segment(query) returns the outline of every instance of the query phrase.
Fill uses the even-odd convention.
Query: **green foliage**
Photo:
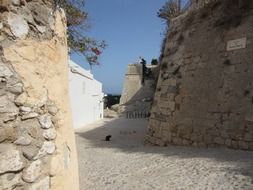
[[[90,37],[86,36],[84,32],[89,28],[88,21],[88,14],[84,9],[85,4],[85,0],[58,0],[57,2],[59,6],[63,8],[65,10],[67,19],[68,33],[68,44],[71,50],[71,53],[75,52],[84,56],[90,65],[98,65],[99,63],[98,59],[101,54],[102,50],[106,47],[106,45],[105,41],[98,41]]]
[[[151,61],[151,65],[158,65],[158,60],[156,59],[152,59]]]

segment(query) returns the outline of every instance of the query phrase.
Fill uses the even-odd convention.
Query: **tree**
[[[156,59],[152,59],[151,61],[151,65],[158,65],[158,60]]]
[[[89,27],[87,20],[88,16],[88,13],[84,10],[85,0],[55,0],[57,4],[65,10],[67,19],[68,33],[68,44],[71,50],[71,53],[75,52],[84,56],[90,65],[98,65],[99,63],[98,59],[101,54],[102,50],[106,47],[106,45],[105,41],[98,41],[85,35],[84,31],[86,31]]]

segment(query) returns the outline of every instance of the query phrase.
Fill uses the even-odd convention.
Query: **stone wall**
[[[140,64],[130,64],[129,66],[128,64],[127,70],[125,75],[125,79],[123,87],[123,90],[121,95],[120,104],[124,104],[130,101],[139,90],[141,89],[142,85],[142,65]]]
[[[155,76],[148,78],[145,77],[144,82],[143,84],[142,82],[143,72],[142,65],[140,64],[131,64],[127,66],[127,71],[125,75],[125,79],[123,87],[123,89],[120,101],[119,112],[144,112],[148,113],[150,111],[151,107],[152,100],[154,95],[155,87],[156,80],[155,80],[157,72],[156,67],[152,67],[149,65],[146,66],[151,69],[152,72]]]
[[[187,145],[199,147],[205,147],[224,146],[236,149],[253,150],[253,48],[253,2],[246,0],[242,1],[238,0],[230,0],[220,1],[216,0],[206,4],[196,9],[191,9],[187,12],[171,21],[164,52],[159,79],[156,91],[150,119],[147,140],[153,144],[164,145],[170,144],[181,145]]]
[[[66,22],[64,13],[61,9],[57,9],[48,1],[37,1],[14,0],[10,1],[0,1],[0,103],[0,189],[28,189],[32,190],[43,189],[56,189],[60,190],[69,189],[78,189],[78,180],[76,150],[73,130],[69,111],[68,86],[68,57],[66,35]]]

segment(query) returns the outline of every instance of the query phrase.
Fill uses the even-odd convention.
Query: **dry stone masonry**
[[[253,150],[253,36],[253,2],[249,0],[214,0],[212,1],[196,1],[191,8],[187,12],[171,21],[166,44],[163,54],[161,69],[150,120],[147,141],[159,145],[165,145],[170,144],[203,147],[225,146],[230,148],[248,150]]]
[[[0,137],[0,189],[12,189],[15,187],[23,187],[30,190],[36,183],[39,188],[48,189],[45,187],[49,187],[50,178],[39,185],[38,184],[38,179],[50,176],[49,168],[47,168],[51,155],[54,154],[56,147],[54,141],[56,137],[55,127],[57,127],[57,123],[53,124],[47,106],[50,101],[47,97],[43,97],[46,101],[39,105],[40,106],[26,104],[26,101],[19,101],[25,96],[26,92],[20,79],[20,78],[8,62],[7,63],[2,55],[0,64],[1,72],[0,104],[0,128],[1,132]],[[8,175],[14,177],[5,177]]]
[[[65,181],[61,179],[66,175],[67,171],[60,173],[64,168],[64,159],[70,159],[70,151],[72,151],[71,159],[75,160],[75,150],[71,143],[68,143],[63,133],[66,127],[63,122],[70,126],[69,134],[72,134],[71,125],[62,118],[66,118],[67,111],[60,109],[56,101],[49,97],[54,97],[46,82],[53,82],[57,79],[46,76],[43,78],[44,73],[51,72],[51,75],[57,75],[66,83],[66,79],[60,77],[67,74],[67,51],[64,14],[61,9],[56,9],[50,1],[0,0],[0,189],[3,190],[31,190],[64,189]],[[59,74],[60,66],[55,60],[53,56],[58,56],[58,63],[61,57],[65,57],[66,70],[61,69],[62,74]],[[74,172],[69,171],[69,180],[74,189],[78,189],[77,181],[71,181],[73,175],[76,179]],[[63,94],[62,91],[66,94],[66,89],[59,88],[59,93]],[[50,71],[50,61],[53,63]],[[67,146],[69,151],[64,151]],[[70,160],[67,166],[70,167]],[[58,52],[63,52],[62,56]],[[56,178],[58,174],[61,178]],[[71,189],[67,185],[66,189]],[[73,140],[72,136],[68,136]]]

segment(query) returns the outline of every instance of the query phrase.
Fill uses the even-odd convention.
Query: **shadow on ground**
[[[85,143],[85,147],[81,147],[86,149],[93,148],[102,148],[115,149],[115,152],[126,152],[130,154],[137,152],[143,154],[159,154],[169,158],[170,157],[176,157],[186,159],[201,158],[214,160],[218,162],[226,162],[233,163],[234,168],[227,167],[223,170],[229,171],[251,177],[252,179],[252,185],[253,183],[253,151],[247,151],[235,150],[223,148],[199,148],[187,147],[175,146],[161,147],[149,145],[144,145],[144,140],[148,122],[147,119],[134,119],[116,118],[118,119],[105,120],[97,124],[85,127],[77,131],[76,132],[77,143]],[[104,141],[105,135],[112,135],[111,141]]]

